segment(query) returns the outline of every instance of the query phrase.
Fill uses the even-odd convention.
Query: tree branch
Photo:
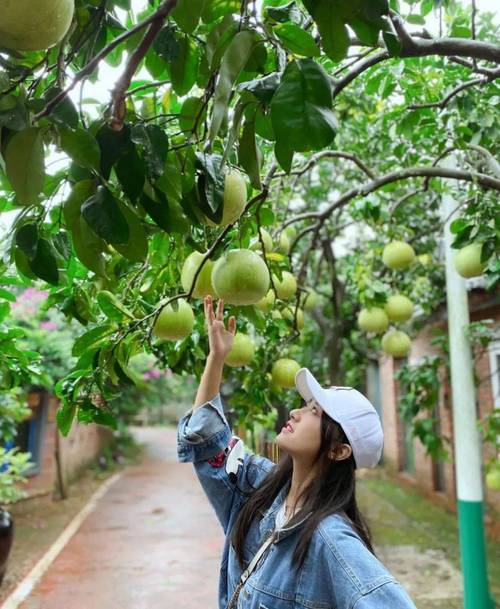
[[[407,106],[407,110],[423,109],[428,108],[438,108],[443,109],[452,98],[462,91],[473,86],[487,83],[492,81],[495,77],[491,76],[484,76],[484,77],[472,79],[461,84],[455,88],[445,97],[439,101],[421,104],[412,104]],[[498,70],[498,76],[500,76],[500,70]]]
[[[101,60],[103,59],[119,45],[130,37],[158,20],[162,21],[176,5],[177,0],[164,0],[157,10],[144,20],[122,34],[118,36],[107,45],[76,74],[70,85],[49,101],[44,109],[35,115],[35,120],[39,120],[44,117],[49,115],[53,110],[69,93],[82,80],[91,74],[98,66]]]
[[[455,179],[479,184],[482,188],[489,188],[500,191],[500,180],[482,173],[439,167],[433,167],[418,166],[396,171],[383,175],[365,184],[349,190],[322,212],[309,212],[301,214],[287,221],[284,226],[303,220],[311,218],[317,219],[323,222],[330,216],[333,211],[342,207],[347,204],[350,200],[359,196],[365,196],[379,189],[387,184],[417,177]]]
[[[324,158],[343,158],[351,161],[357,165],[366,175],[373,179],[376,177],[373,171],[357,156],[351,153],[340,151],[325,150],[313,155],[304,166],[290,173],[291,174],[281,173],[275,174],[275,177],[284,177],[288,175],[295,175],[299,176],[305,173],[315,164]]]
[[[415,40],[405,28],[402,20],[399,14],[394,11],[390,11],[389,16],[402,46],[400,57],[418,57],[430,55],[448,56],[452,55],[500,63],[500,46],[491,43],[463,38],[448,38],[426,39]]]

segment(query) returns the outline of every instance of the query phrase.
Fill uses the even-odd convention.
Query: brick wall
[[[397,405],[398,387],[394,377],[399,361],[382,354],[379,363],[382,409],[382,421],[384,429],[384,463],[394,472],[406,479],[411,479],[425,494],[436,498],[452,509],[456,503],[456,488],[453,455],[453,426],[451,389],[444,370],[441,371],[441,379],[438,408],[441,434],[450,441],[446,445],[450,454],[450,461],[435,462],[426,455],[424,447],[417,438],[413,442],[415,465],[415,473],[411,475],[403,471],[405,460],[405,448],[402,427]],[[474,354],[476,362],[475,369],[479,382],[476,393],[478,416],[483,417],[494,408],[494,400],[491,376],[495,371],[491,370],[489,352],[485,350]],[[435,347],[430,344],[432,325],[423,328],[412,340],[412,348],[408,358],[409,364],[417,364],[423,357],[435,354]],[[500,325],[500,307],[480,307],[481,299],[475,294],[471,296],[470,306],[479,308],[471,313],[471,321],[482,319],[493,319],[496,326]],[[487,503],[500,511],[500,493],[485,489]],[[485,446],[483,453],[484,462],[493,456],[491,447]],[[446,320],[437,320],[433,323],[447,331]]]
[[[104,446],[112,439],[112,432],[109,428],[93,424],[88,426],[75,422],[66,438],[59,435],[61,460],[63,467],[63,475],[66,483],[73,481],[101,451]],[[29,478],[27,485],[23,486],[31,496],[43,492],[50,492],[56,487],[56,462],[55,458],[56,436],[56,414],[59,402],[55,396],[46,396],[39,407],[44,408],[45,424],[43,430],[42,446],[40,458],[40,472]]]

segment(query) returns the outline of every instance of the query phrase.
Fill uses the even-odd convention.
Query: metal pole
[[[453,260],[457,251],[451,248],[453,236],[448,228],[456,215],[457,204],[450,193],[444,193],[442,197],[442,212],[445,223],[444,232],[449,343],[452,391],[455,465],[457,491],[460,547],[464,592],[464,609],[494,609],[494,601],[489,592],[483,514],[482,455],[480,435],[478,430],[471,350],[465,331],[469,322],[468,298],[465,281],[455,269]],[[455,160],[451,156],[446,164],[451,168],[456,166]]]

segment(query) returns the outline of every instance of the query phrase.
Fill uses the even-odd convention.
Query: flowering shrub
[[[69,324],[55,309],[48,309],[44,306],[49,295],[47,291],[29,287],[22,292],[11,306],[11,313],[10,317],[15,324],[24,330],[24,336],[19,338],[18,345],[25,350],[38,353],[41,357],[40,366],[43,373],[42,383],[50,388],[70,371],[75,361],[71,353],[72,344],[79,332],[75,322]]]

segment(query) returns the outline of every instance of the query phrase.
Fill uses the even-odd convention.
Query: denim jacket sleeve
[[[416,609],[416,607],[402,586],[396,581],[394,582],[388,582],[375,589],[358,599],[354,604],[352,609],[380,609],[388,607],[395,609]]]
[[[219,393],[213,398],[195,410],[191,409],[179,420],[177,431],[177,452],[179,462],[192,462],[199,480],[226,534],[232,515],[242,506],[243,490],[249,490],[248,484],[256,489],[275,465],[272,461],[249,452],[239,438],[233,435],[224,413]]]
[[[331,515],[319,526],[320,534],[323,539],[326,562],[328,573],[327,577],[332,588],[332,593],[335,597],[337,606],[347,609],[417,609],[402,586],[378,559],[365,545],[346,520],[339,515]]]

